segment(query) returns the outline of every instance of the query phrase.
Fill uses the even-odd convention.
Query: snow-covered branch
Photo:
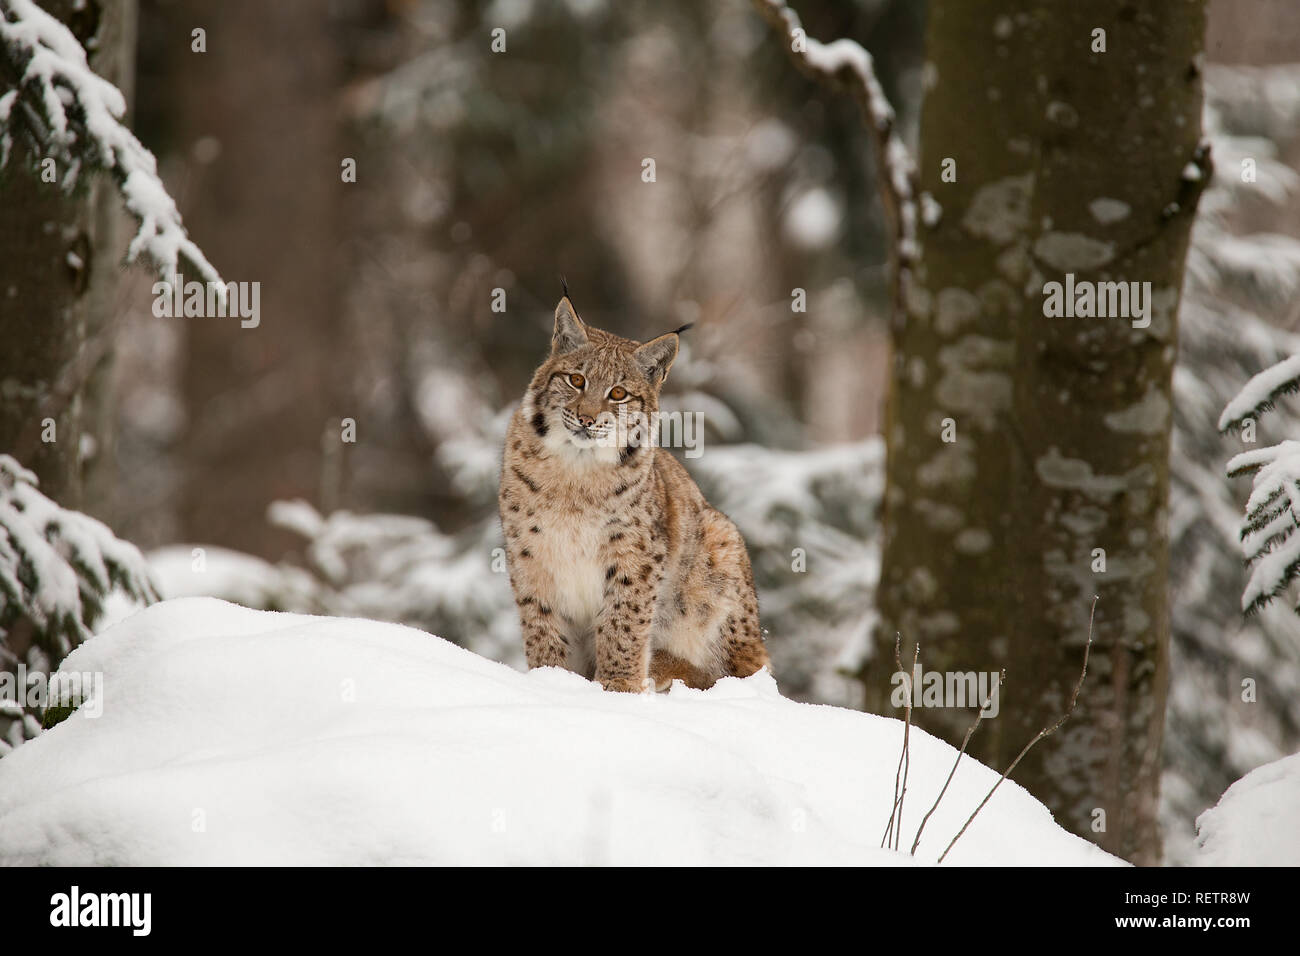
[[[103,523],[78,512],[64,509],[39,492],[35,475],[8,455],[0,454],[0,688],[7,682],[18,687],[17,696],[0,692],[0,757],[39,733],[45,704],[28,699],[25,679],[51,672],[67,654],[91,636],[93,628],[102,621],[109,593],[120,592],[128,599],[146,605],[159,599],[143,555],[132,545],[117,538]]]
[[[1236,476],[1254,472],[1252,492],[1246,506],[1246,515],[1241,532],[1242,554],[1253,568],[1242,598],[1242,609],[1253,613],[1283,593],[1300,572],[1300,536],[1296,508],[1300,503],[1300,442],[1287,440],[1275,445],[1237,455],[1227,465],[1229,475]]]
[[[64,509],[38,491],[36,476],[8,455],[0,454],[0,648],[9,629],[22,617],[31,622],[37,643],[59,658],[89,636],[109,593],[118,588],[131,598],[146,604],[159,599],[144,559],[135,546],[117,538],[103,523],[80,512]]]
[[[16,141],[26,146],[34,160],[53,159],[62,173],[61,185],[72,190],[83,166],[110,173],[129,211],[140,223],[126,254],[129,262],[145,256],[165,281],[174,281],[182,259],[192,264],[205,282],[221,283],[219,275],[184,229],[178,209],[158,176],[156,159],[123,124],[127,102],[118,87],[91,71],[83,46],[65,25],[30,0],[0,0],[0,78],[12,82],[14,87],[0,94],[0,167],[6,163]]]
[[[1253,490],[1247,502],[1241,530],[1241,547],[1246,562],[1253,567],[1240,604],[1245,612],[1254,613],[1284,593],[1300,573],[1300,520],[1296,510],[1300,503],[1300,441],[1286,440],[1273,445],[1237,454],[1227,463],[1227,473],[1231,478],[1253,473]],[[1291,356],[1255,375],[1222,412],[1219,424],[1221,430],[1243,427],[1247,421],[1272,408],[1279,397],[1300,391],[1300,356]]]
[[[881,174],[880,193],[893,238],[891,253],[895,266],[895,303],[903,275],[909,270],[919,254],[917,238],[919,201],[915,161],[898,132],[895,112],[878,79],[871,54],[855,41],[843,37],[827,44],[807,36],[797,13],[783,0],[753,0],[754,6],[773,28],[781,32],[782,41],[795,64],[804,73],[835,88],[848,91],[858,104],[872,130],[876,161]],[[901,321],[901,309],[896,307],[895,321]]]
[[[1239,428],[1245,421],[1273,408],[1276,400],[1280,397],[1300,391],[1300,356],[1292,356],[1255,375],[1223,410],[1218,426],[1221,431]]]

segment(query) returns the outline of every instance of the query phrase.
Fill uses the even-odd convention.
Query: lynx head
[[[641,448],[649,448],[657,438],[657,416],[660,391],[678,351],[680,328],[641,344],[585,325],[578,315],[567,292],[556,307],[551,352],[535,374],[526,397],[525,415],[532,428],[548,447],[580,462],[615,464],[635,460]]]

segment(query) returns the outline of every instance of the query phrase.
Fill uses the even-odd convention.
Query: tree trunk
[[[340,208],[345,190],[358,188],[342,180],[342,159],[354,155],[342,140],[338,98],[344,74],[329,5],[300,0],[270,4],[242,1],[216,4],[187,0],[155,9],[153,28],[169,35],[171,94],[176,138],[191,160],[184,170],[185,222],[226,281],[260,282],[260,325],[245,328],[237,317],[169,319],[183,324],[182,388],[189,424],[179,451],[183,471],[180,506],[181,532],[186,540],[230,547],[277,559],[298,544],[299,538],[266,522],[266,508],[273,500],[303,498],[320,505],[327,458],[344,450],[340,419],[357,416],[347,375],[350,350],[342,322]],[[205,53],[193,50],[191,30],[205,29]],[[367,440],[369,422],[357,421],[359,440]]]
[[[1026,743],[1065,712],[1081,668],[1093,595],[1100,595],[1088,677],[1070,722],[1031,751],[1013,775],[1069,829],[1136,863],[1159,861],[1156,813],[1168,661],[1167,514],[1171,386],[1180,284],[1203,164],[1198,165],[1204,0],[1105,0],[1084,4],[992,0],[934,0],[929,7],[927,89],[921,128],[921,186],[942,205],[941,218],[920,230],[921,260],[903,289],[906,326],[897,334],[885,431],[889,449],[879,627],[873,656],[862,672],[869,709],[889,708],[895,632],[919,644],[926,672],[1007,671],[997,718],[981,725],[969,752],[989,765],[1004,769]],[[1044,287],[1069,273],[1079,282],[1149,282],[1150,325],[1137,329],[1128,317],[1047,317]],[[918,725],[959,742],[972,715],[950,706],[913,712]],[[943,181],[944,159],[956,160],[956,182]],[[1103,29],[1106,52],[1093,51]]]
[[[84,437],[93,433],[101,415],[103,371],[109,352],[107,339],[120,269],[120,203],[113,184],[104,177],[85,175],[81,188],[69,195],[58,184],[45,182],[19,146],[0,176],[0,201],[5,226],[0,232],[0,353],[0,452],[10,453],[38,475],[43,493],[68,507],[84,508]],[[129,93],[135,49],[135,3],[59,0],[41,5],[66,24],[89,51],[91,68]]]

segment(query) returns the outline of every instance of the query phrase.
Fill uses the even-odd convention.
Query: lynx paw
[[[654,682],[648,678],[637,679],[631,678],[608,678],[599,680],[602,686],[607,691],[630,693],[655,693],[655,688]]]

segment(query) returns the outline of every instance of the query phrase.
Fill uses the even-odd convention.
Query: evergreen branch
[[[1273,408],[1280,397],[1300,391],[1300,356],[1292,356],[1253,376],[1222,412],[1218,425],[1220,431],[1225,432],[1242,427],[1245,421]]]
[[[127,249],[127,262],[147,259],[165,282],[176,282],[182,260],[192,264],[204,281],[216,284],[222,297],[226,292],[219,275],[184,229],[178,208],[159,177],[155,156],[125,127],[126,101],[118,87],[91,71],[84,48],[64,24],[29,0],[0,0],[0,75],[14,86],[0,96],[0,167],[7,162],[16,136],[26,147],[34,162],[49,157],[62,169],[61,187],[71,192],[83,166],[108,173],[139,226]]]

